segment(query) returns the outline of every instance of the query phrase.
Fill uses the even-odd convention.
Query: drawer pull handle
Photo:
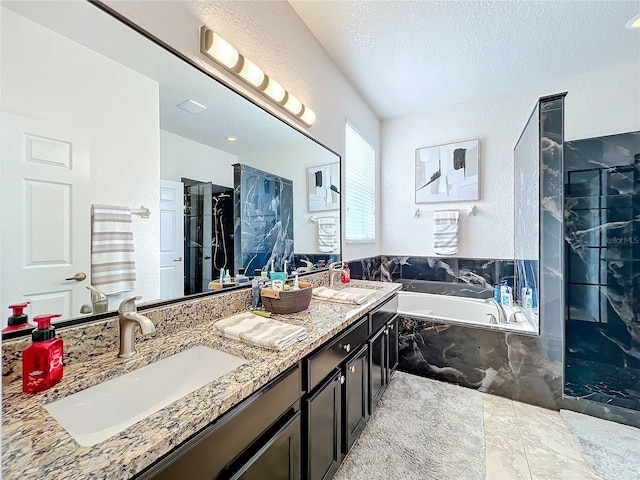
[[[353,373],[353,371],[354,373],[356,369],[355,365],[353,365],[349,367],[349,371]]]
[[[346,344],[341,347],[348,353],[351,351],[351,346],[350,344]]]
[[[345,377],[346,376],[342,375],[340,377],[340,383],[343,384],[345,383]]]

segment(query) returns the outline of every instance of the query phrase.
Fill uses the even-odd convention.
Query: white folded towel
[[[336,225],[336,221],[335,217],[321,217],[317,219],[318,229],[318,245],[319,251],[324,253],[333,252],[336,250],[337,246],[336,231],[337,233]]]
[[[307,337],[307,333],[306,328],[288,324],[270,318],[262,317],[249,313],[241,313],[218,321],[214,323],[214,327],[217,333],[229,339],[242,341],[254,345],[275,350],[283,350],[297,342],[303,340]]]
[[[459,233],[459,210],[443,210],[434,212],[434,250],[437,255],[454,255],[458,253]]]
[[[352,293],[348,292],[343,292],[325,287],[314,287],[313,289],[312,296],[320,299],[329,300],[341,303],[354,304],[360,305],[360,304],[364,303],[369,295],[367,294]]]
[[[131,291],[135,289],[136,274],[135,270],[133,237],[131,212],[129,207],[93,204],[91,214],[92,227],[91,236],[91,284],[97,287],[106,294],[112,294]]]

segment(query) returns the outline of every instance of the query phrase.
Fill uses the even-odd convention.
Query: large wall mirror
[[[2,214],[0,303],[5,309],[4,322],[9,314],[8,305],[29,301],[28,316],[44,313],[61,313],[60,321],[87,319],[105,307],[88,288],[101,277],[112,277],[103,289],[109,290],[107,311],[115,310],[122,299],[139,294],[142,303],[153,303],[209,290],[208,280],[217,276],[221,267],[237,275],[243,256],[234,254],[234,235],[277,235],[284,224],[293,241],[286,254],[296,262],[340,258],[339,178],[322,179],[322,171],[340,162],[340,157],[89,2],[8,2],[1,3],[1,202]],[[240,165],[268,175],[244,181],[254,190],[239,195],[233,167]],[[319,236],[317,218],[330,217],[335,221],[335,242]],[[251,210],[255,215],[240,217],[234,211],[234,198],[261,203]],[[282,182],[293,185],[287,212],[279,203]],[[262,251],[253,260],[249,273],[274,257]],[[310,210],[310,197],[326,196],[324,211]]]

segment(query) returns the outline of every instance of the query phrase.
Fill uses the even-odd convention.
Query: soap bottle
[[[60,318],[61,314],[36,315],[33,319],[39,327],[32,332],[32,344],[23,351],[22,358],[23,380],[23,392],[28,393],[40,392],[49,388],[59,382],[63,375],[63,343],[61,339],[55,337],[55,329],[51,324],[51,318]]]
[[[3,333],[22,329],[29,326],[28,321],[28,316],[24,313],[24,309],[31,303],[29,302],[22,302],[24,303],[13,304],[8,307],[13,310],[13,314],[8,317],[8,325],[2,331]]]
[[[349,283],[350,281],[350,270],[347,262],[344,262],[342,270],[343,270],[343,273],[341,273],[341,282],[344,283]]]
[[[262,306],[261,294],[260,292],[262,277],[262,269],[254,269],[254,276],[251,283],[252,287],[252,308],[256,309]]]
[[[522,288],[521,299],[522,307],[526,309],[530,309],[533,308],[533,294],[532,289],[527,282],[526,284],[525,282],[525,287]]]
[[[244,268],[240,268],[236,277],[235,281],[236,285],[242,285],[248,283],[249,281],[248,277],[244,274],[246,270]]]
[[[500,289],[501,299],[502,306],[507,307],[513,307],[513,301],[512,288],[508,284],[507,280],[505,279]]]
[[[495,285],[494,288],[494,300],[499,303],[501,304],[502,303],[501,296],[501,286],[499,285]]]

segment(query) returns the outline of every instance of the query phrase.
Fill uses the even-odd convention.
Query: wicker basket
[[[299,312],[308,308],[312,297],[312,287],[310,283],[303,282],[299,282],[300,290],[294,290],[277,291],[270,289],[262,289],[262,299],[265,310],[277,314],[289,314]],[[276,296],[279,298],[274,298]]]

